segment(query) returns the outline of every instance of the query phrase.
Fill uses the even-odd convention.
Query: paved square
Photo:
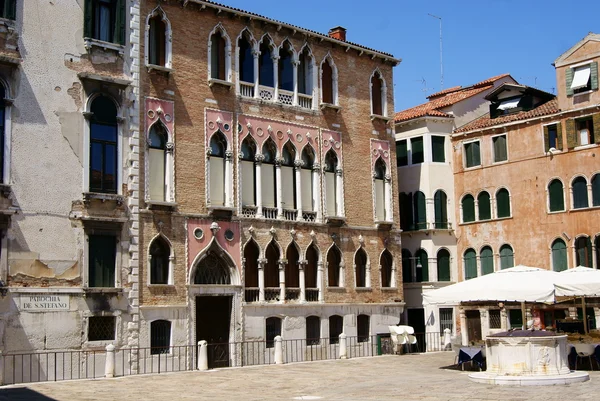
[[[205,372],[190,372],[153,375],[141,375],[121,378],[56,382],[4,387],[0,391],[0,401],[34,401],[127,400],[136,399],[142,401],[211,400],[243,400],[247,401],[272,400],[433,400],[469,400],[546,401],[571,399],[584,400],[596,399],[600,391],[600,372],[590,372],[591,380],[582,384],[542,387],[516,387],[481,385],[470,381],[466,372],[440,368],[453,364],[454,353],[446,352],[415,355],[387,356],[330,361],[214,370]]]

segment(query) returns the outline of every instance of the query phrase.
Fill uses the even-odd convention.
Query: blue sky
[[[242,9],[323,33],[338,25],[347,27],[347,40],[391,54],[404,61],[394,69],[395,110],[399,111],[426,102],[425,96],[440,90],[439,20],[429,17],[428,13],[442,17],[444,88],[460,85],[467,86],[494,75],[509,73],[519,82],[556,94],[555,73],[551,63],[564,52],[590,32],[600,33],[600,3],[596,0],[580,0],[574,3],[551,0],[441,0],[419,1],[387,0],[374,1],[336,0],[220,0],[223,4]]]

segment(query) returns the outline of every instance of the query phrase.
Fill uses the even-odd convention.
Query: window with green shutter
[[[401,140],[396,142],[396,151],[397,167],[409,165],[408,164],[408,157],[407,140]]]
[[[16,18],[16,0],[0,0],[0,11],[1,13],[0,18],[2,18],[10,20],[15,20]]]
[[[427,229],[426,214],[426,199],[424,194],[420,191],[415,193],[414,198],[414,218],[416,229],[419,230]]]
[[[480,152],[480,145],[479,141],[474,141],[476,142],[472,142],[464,144],[465,156],[466,167],[468,168],[477,166],[481,165]]]
[[[116,250],[117,240],[115,235],[89,235],[88,251],[89,253],[88,274],[89,278],[88,283],[88,287],[115,287]]]
[[[551,248],[552,250],[552,260],[553,270],[558,272],[562,271],[567,270],[568,266],[567,261],[567,249],[565,243],[562,239],[556,239],[552,244]]]
[[[491,219],[491,213],[490,196],[488,192],[482,190],[477,197],[478,207],[479,220],[487,220]]]
[[[424,137],[418,137],[416,138],[411,138],[411,146],[412,164],[419,164],[424,162],[423,138]]]
[[[600,174],[597,174],[592,177],[591,181],[592,189],[592,205],[595,206],[600,206]]]
[[[549,202],[549,206],[550,212],[564,211],[565,209],[564,200],[563,185],[561,181],[557,179],[553,179],[555,180],[551,181],[548,187]]]
[[[477,277],[477,261],[476,254],[475,250],[470,248],[465,251],[464,256],[465,280],[468,280]]]
[[[432,162],[445,162],[445,137],[441,136],[431,136],[432,144]]]
[[[493,138],[494,162],[501,162],[507,160],[507,148],[506,135],[500,135]]]
[[[426,251],[420,248],[415,254],[416,264],[416,282],[429,282],[428,271],[428,255]]]
[[[450,254],[448,250],[444,249],[440,249],[437,254],[436,262],[437,264],[437,269],[438,281],[450,281],[451,277],[450,276]]]
[[[494,272],[494,260],[493,253],[492,249],[488,246],[481,249],[480,255],[481,269],[481,274],[484,275],[489,274]]]
[[[587,182],[585,178],[580,176],[574,179],[572,183],[573,203],[573,209],[586,208],[589,206],[588,199],[587,186]]]
[[[466,223],[475,221],[475,208],[474,197],[471,195],[465,195],[461,201],[461,205],[463,213],[463,222]]]
[[[500,268],[503,269],[514,267],[514,254],[513,250],[511,246],[507,244],[505,244],[500,247]]]
[[[509,193],[507,189],[501,188],[496,194],[497,218],[505,218],[511,216],[510,203],[510,197]]]
[[[443,191],[439,190],[435,193],[434,198],[435,224],[435,228],[440,229],[449,229],[447,211],[447,195]]]
[[[412,267],[412,255],[410,251],[406,249],[402,249],[401,253],[402,255],[402,266],[403,282],[407,283],[408,282],[413,282]]]
[[[84,9],[84,37],[111,43],[125,44],[126,9],[126,0],[85,0]]]

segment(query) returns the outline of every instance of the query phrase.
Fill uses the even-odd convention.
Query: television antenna
[[[440,28],[440,90],[443,90],[444,87],[443,82],[443,61],[442,30],[442,18],[438,16],[428,13],[428,15],[434,18],[439,20]]]

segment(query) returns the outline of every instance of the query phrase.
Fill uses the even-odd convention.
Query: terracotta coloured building
[[[142,61],[140,126],[144,139],[140,149],[140,294],[140,346],[191,344],[203,339],[213,343],[272,339],[279,334],[285,339],[336,339],[341,332],[367,342],[369,335],[387,331],[387,325],[396,324],[403,309],[400,250],[394,141],[389,122],[393,112],[392,68],[401,61],[391,55],[349,42],[344,28],[336,27],[326,35],[209,1],[194,0],[181,2],[142,2],[141,19],[146,28],[140,55]],[[210,363],[227,365],[227,351],[223,357]]]

